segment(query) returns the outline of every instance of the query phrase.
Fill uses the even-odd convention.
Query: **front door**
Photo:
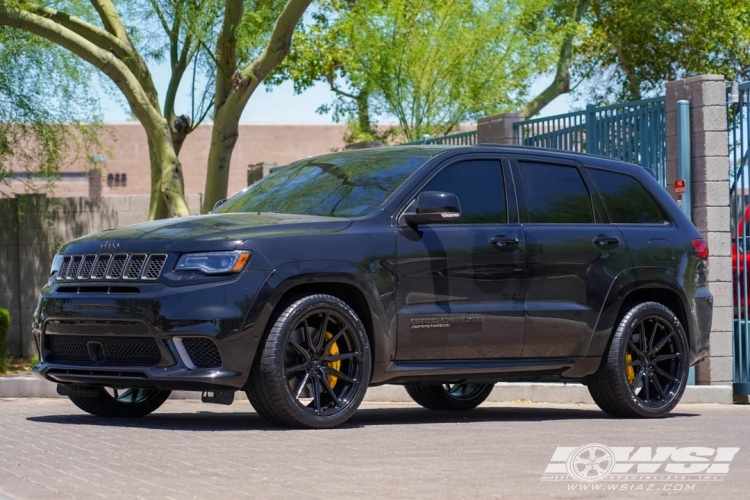
[[[524,234],[518,222],[514,196],[508,197],[500,158],[458,161],[442,168],[421,190],[456,193],[460,201],[461,217],[457,220],[397,229],[398,319],[398,344],[396,356],[398,360],[448,360],[517,357],[521,354],[524,334],[523,300],[524,286]],[[505,175],[511,175],[506,164]]]
[[[525,295],[527,316],[523,357],[573,357],[585,355],[605,299],[618,274],[631,267],[626,241],[616,227],[604,221],[603,215],[596,209],[577,164],[547,163],[540,160],[519,158],[514,164],[514,173],[522,182],[518,190],[526,244],[526,284]]]

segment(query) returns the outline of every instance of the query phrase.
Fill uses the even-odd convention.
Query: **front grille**
[[[109,265],[111,259],[111,255],[105,254],[103,255],[99,255],[94,271],[91,276],[92,279],[102,279],[106,276],[106,272]]]
[[[78,270],[81,264],[82,256],[73,256],[71,261],[70,268],[67,275],[69,279],[76,279],[78,275]]]
[[[186,337],[181,339],[184,346],[194,365],[199,368],[218,368],[222,366],[222,359],[218,349],[213,340],[203,337]]]
[[[128,254],[119,254],[114,256],[107,275],[107,278],[112,279],[117,279],[121,277],[124,268],[128,258]]]
[[[88,365],[94,364],[98,366],[117,365],[140,366],[155,366],[161,361],[161,353],[154,338],[144,337],[73,335],[45,335],[45,349],[49,352],[47,359],[53,362],[65,362]]]
[[[143,279],[152,280],[158,279],[166,260],[167,255],[151,255],[146,266],[146,270],[143,275]]]
[[[123,253],[119,254],[93,254],[65,256],[57,275],[57,281],[90,280],[157,280],[160,276],[167,259],[167,254]]]
[[[146,258],[146,254],[134,254],[129,258],[127,270],[123,273],[123,278],[128,279],[140,279]]]

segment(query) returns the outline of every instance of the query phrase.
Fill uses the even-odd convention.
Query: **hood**
[[[158,251],[162,252],[177,251],[234,250],[244,241],[249,239],[272,236],[333,232],[345,229],[352,223],[351,219],[332,217],[305,215],[266,213],[226,213],[157,220],[114,229],[103,230],[72,241],[64,246],[61,250],[67,253],[91,253],[103,251],[102,246],[106,241],[109,251],[125,252]]]

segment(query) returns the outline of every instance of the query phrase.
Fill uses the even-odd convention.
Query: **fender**
[[[387,362],[392,359],[396,347],[395,328],[391,328],[395,308],[393,291],[395,287],[392,274],[386,270],[386,265],[378,265],[373,273],[368,272],[360,266],[352,263],[339,261],[306,261],[286,264],[278,267],[271,272],[259,290],[245,318],[243,328],[252,329],[254,346],[253,351],[257,351],[260,342],[274,311],[286,293],[293,288],[301,285],[326,284],[344,284],[356,287],[365,298],[370,315],[372,330],[372,349],[375,363]]]
[[[691,310],[677,274],[674,269],[657,267],[631,269],[618,276],[609,293],[587,351],[586,356],[603,356],[607,350],[619,312],[632,293],[645,290],[668,290],[678,297],[684,314]],[[691,347],[697,346],[697,334],[695,325],[689,324],[683,324]],[[691,352],[691,360],[695,358],[695,352]],[[690,315],[686,314],[686,315],[690,324]]]
[[[638,287],[637,274],[633,268],[621,272],[613,281],[608,292],[601,309],[588,346],[584,355],[588,357],[602,357],[607,349],[617,317],[621,307],[625,300],[626,296]]]

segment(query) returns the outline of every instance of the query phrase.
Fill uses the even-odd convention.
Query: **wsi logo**
[[[592,482],[605,480],[613,481],[721,481],[729,471],[729,465],[740,448],[676,447],[658,447],[654,449],[650,447],[610,447],[600,444],[589,444],[579,447],[557,447],[543,475],[541,480],[554,481],[579,481]]]

